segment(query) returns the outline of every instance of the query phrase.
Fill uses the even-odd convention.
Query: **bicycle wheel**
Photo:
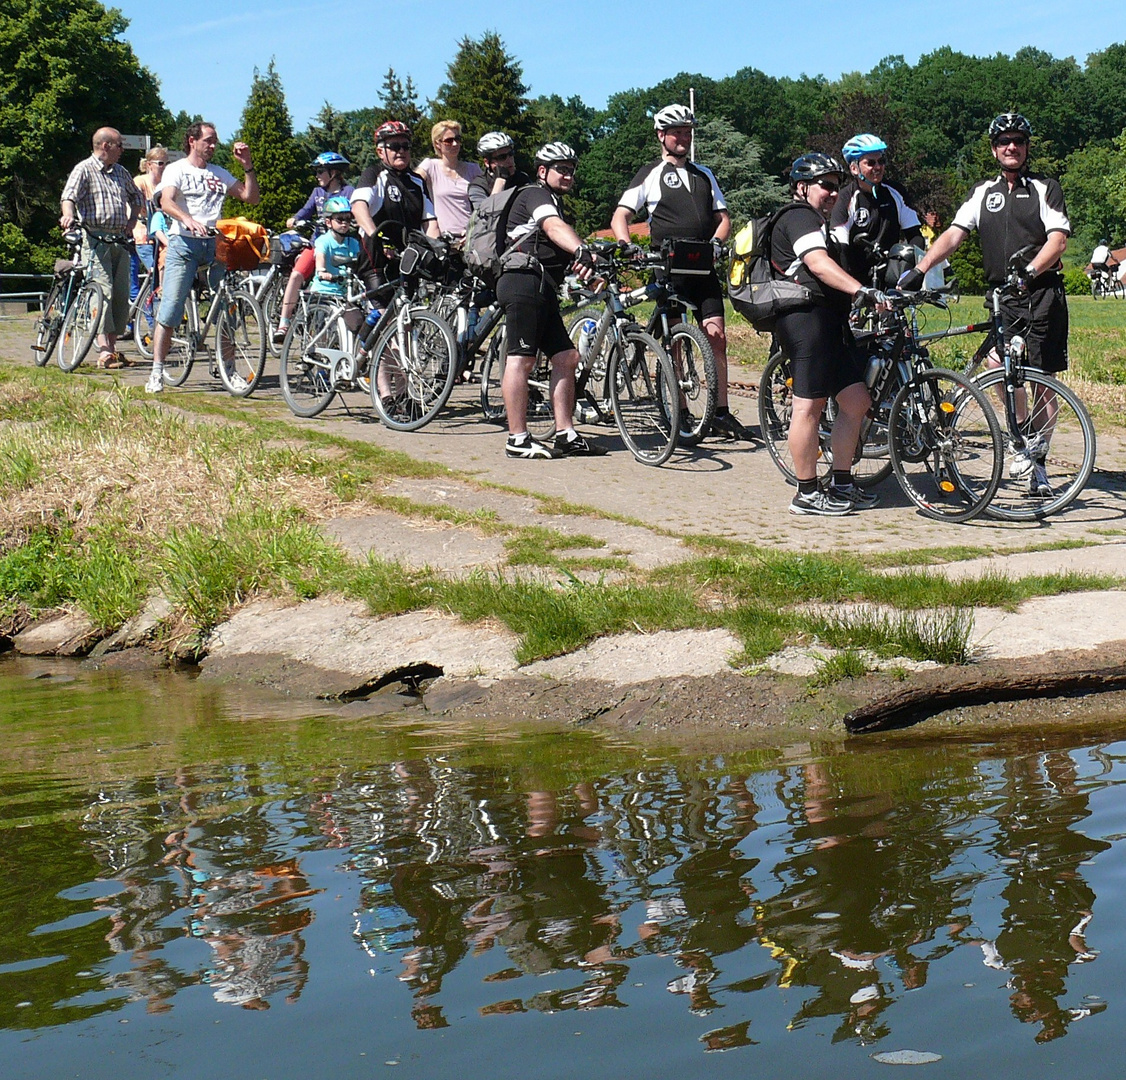
[[[176,387],[183,385],[189,377],[200,343],[200,316],[196,292],[193,288],[185,304],[184,312],[179,327],[171,333],[168,354],[164,362],[163,379],[165,385]]]
[[[63,321],[57,355],[58,366],[65,372],[71,372],[76,369],[88,353],[99,330],[104,315],[105,301],[103,290],[96,282],[86,281],[80,288]]]
[[[224,300],[224,307],[216,320],[215,343],[214,347],[221,381],[229,393],[240,398],[248,397],[260,384],[267,352],[267,333],[260,305],[250,293],[240,290],[227,295]]]
[[[793,406],[793,391],[788,359],[778,350],[770,356],[761,376],[758,389],[758,409],[760,429],[766,447],[772,459],[790,485],[797,485],[788,443],[788,438]]]
[[[501,389],[505,362],[507,353],[506,347],[507,341],[505,326],[502,321],[490,340],[482,366],[480,376],[480,400],[483,416],[486,421],[503,424],[506,422],[506,413]]]
[[[650,465],[659,465],[668,460],[676,446],[680,413],[678,385],[671,360],[654,337],[640,330],[627,328],[616,337],[609,360],[609,390],[614,415],[624,442],[638,461]]]
[[[1003,462],[1003,443],[998,419],[981,390],[965,377],[942,368],[922,371],[900,389],[893,402],[889,422],[889,447],[892,466],[905,494],[923,514],[934,519],[964,523],[982,512],[993,497],[1000,481]]]
[[[48,363],[57,346],[65,317],[65,297],[66,283],[57,281],[52,286],[39,317],[35,324],[35,341],[32,347],[34,364],[42,368]]]
[[[1002,520],[1023,521],[1040,519],[1063,510],[1077,497],[1090,479],[1096,457],[1096,433],[1088,411],[1073,390],[1054,377],[1034,369],[1024,369],[1022,381],[1030,409],[1029,416],[1021,426],[1021,435],[1041,443],[1041,454],[1033,453],[1033,463],[1043,468],[1043,475],[1036,467],[1023,473],[1013,459],[1008,462],[996,494],[987,509],[988,515]],[[1006,416],[1003,401],[1004,369],[991,369],[975,380],[977,386],[990,397],[1000,417]],[[1043,434],[1050,431],[1045,448]],[[1054,422],[1049,416],[1054,407]]]
[[[156,312],[152,291],[152,278],[149,274],[143,282],[132,306],[131,319],[133,326],[133,341],[140,355],[147,360],[152,360],[152,346]]]
[[[1122,299],[1126,298],[1126,287],[1121,280],[1115,279],[1109,293],[1114,299]]]
[[[607,383],[608,359],[612,337],[609,333],[604,336],[601,348],[595,356],[589,355],[589,337],[595,333],[599,319],[587,310],[575,316],[568,325],[568,333],[580,354],[580,363],[576,375],[576,419],[583,422],[613,423],[613,414]],[[585,349],[583,339],[584,331],[588,339]],[[589,409],[590,413],[583,413],[584,408]]]
[[[411,306],[400,332],[400,320],[390,321],[377,338],[372,351],[371,372],[371,396],[376,412],[388,427],[402,431],[416,430],[428,424],[448,400],[456,379],[456,342],[447,322],[422,308]]]
[[[705,333],[698,327],[685,322],[681,322],[670,328],[667,340],[663,343],[673,363],[682,395],[681,429],[677,438],[681,445],[696,446],[707,434],[716,411],[718,388],[717,366],[714,353]]]
[[[326,350],[341,350],[338,310],[335,304],[300,303],[295,312],[282,345],[279,368],[282,396],[294,414],[306,418],[316,416],[326,408],[335,394],[332,359]]]
[[[286,276],[278,272],[271,280],[261,295],[257,298],[262,311],[263,325],[266,336],[267,347],[270,354],[279,358],[281,354],[282,342],[274,342],[273,335],[277,327],[280,316],[282,301],[286,284]]]

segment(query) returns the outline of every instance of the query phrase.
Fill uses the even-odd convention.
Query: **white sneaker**
[[[246,391],[249,385],[245,379],[238,373],[231,373],[228,377],[229,387],[239,393]]]
[[[151,373],[148,380],[145,385],[145,392],[151,394],[157,394],[163,392],[164,388],[163,373],[154,369]]]
[[[1009,478],[1017,479],[1027,475],[1031,472],[1036,461],[1044,457],[1046,449],[1043,439],[1039,434],[1034,432],[1025,438],[1025,447],[1020,450],[1013,450],[1010,443],[1010,450],[1014,454],[1009,466]]]

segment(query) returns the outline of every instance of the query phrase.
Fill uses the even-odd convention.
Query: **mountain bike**
[[[35,323],[35,339],[31,347],[36,366],[45,366],[56,352],[67,316],[81,295],[83,299],[84,311],[79,321],[82,329],[91,331],[82,343],[81,335],[73,340],[71,347],[76,351],[81,343],[82,347],[74,366],[84,358],[96,334],[97,316],[105,303],[100,287],[91,281],[89,292],[85,289],[85,267],[81,260],[82,230],[76,227],[63,234],[70,253],[68,258],[56,261],[54,271],[55,277],[40,314]]]
[[[1090,279],[1090,284],[1092,297],[1097,300],[1109,298],[1118,299],[1126,298],[1126,287],[1113,272],[1104,268],[1093,269]]]

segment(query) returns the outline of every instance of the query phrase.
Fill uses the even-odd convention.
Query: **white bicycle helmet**
[[[845,161],[850,164],[869,154],[882,152],[887,150],[886,142],[874,134],[867,133],[856,135],[845,143],[842,149]]]
[[[555,163],[569,161],[577,161],[577,155],[573,148],[564,142],[557,141],[545,144],[536,152],[535,159],[538,164],[550,165]]]
[[[500,131],[491,131],[482,136],[478,141],[477,149],[480,156],[491,156],[502,150],[514,149],[514,142],[512,138]]]
[[[695,127],[696,123],[694,115],[690,109],[680,104],[671,104],[660,110],[653,117],[655,131],[660,132],[675,127]]]
[[[1032,133],[1031,123],[1021,114],[1013,112],[1006,112],[995,117],[989,126],[988,132],[991,142],[999,136],[1007,132],[1017,132],[1030,139]]]

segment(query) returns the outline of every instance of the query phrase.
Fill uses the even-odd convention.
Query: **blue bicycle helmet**
[[[314,172],[326,169],[338,169],[342,170],[350,167],[350,162],[342,155],[334,151],[327,151],[318,155],[314,160],[312,166]]]
[[[326,199],[323,205],[322,212],[323,216],[327,218],[331,215],[340,214],[351,214],[351,204],[347,196],[339,195],[332,195]]]
[[[842,149],[846,163],[850,164],[869,154],[887,151],[887,143],[874,134],[865,133],[856,135],[845,143]]]

